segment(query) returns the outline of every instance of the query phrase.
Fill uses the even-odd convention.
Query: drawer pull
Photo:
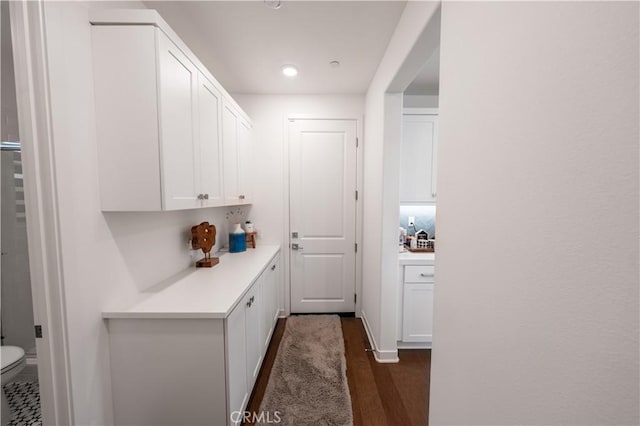
[[[423,277],[427,277],[431,276],[431,275],[424,273],[420,273],[420,276]]]

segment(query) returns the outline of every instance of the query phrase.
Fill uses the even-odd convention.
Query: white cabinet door
[[[158,100],[156,38],[155,28],[151,26],[92,26],[92,45],[96,130],[101,202],[103,211],[162,211],[162,203],[158,117]]]
[[[236,204],[239,203],[239,180],[238,157],[238,114],[232,106],[225,103],[223,109],[223,133],[224,163],[224,194],[226,203]]]
[[[250,203],[252,200],[252,175],[253,171],[252,162],[251,132],[249,123],[242,119],[240,119],[238,123],[238,181],[239,201],[242,203]]]
[[[433,301],[434,283],[404,283],[403,310],[402,341],[407,342],[432,342],[433,317]]]
[[[195,132],[196,126],[197,96],[197,69],[189,59],[162,32],[158,31],[159,54],[160,134],[161,167],[162,173],[163,206],[165,210],[187,209],[201,207],[198,197],[200,184],[199,167],[194,166],[199,162],[199,146]]]
[[[222,172],[223,168],[222,157],[221,128],[220,124],[222,100],[220,92],[203,74],[199,72],[198,77],[198,123],[200,150],[199,164],[201,179],[202,207],[220,206],[224,204],[222,181]]]
[[[247,389],[252,389],[259,372],[262,360],[261,315],[261,311],[264,302],[262,298],[262,282],[263,276],[260,276],[246,295],[244,300],[246,328],[246,353]]]
[[[436,158],[438,127],[438,115],[403,115],[403,126],[400,186],[400,203],[436,202],[436,182],[435,178],[436,168]]]
[[[262,352],[265,353],[268,347],[275,325],[279,311],[278,301],[280,268],[279,263],[280,256],[277,256],[268,267],[263,274],[262,287],[262,298],[263,300],[261,336],[263,344]]]
[[[227,385],[228,401],[229,405],[228,409],[227,418],[235,411],[243,411],[248,401],[250,387],[247,386],[247,358],[245,308],[245,304],[239,304],[226,319],[227,370]]]

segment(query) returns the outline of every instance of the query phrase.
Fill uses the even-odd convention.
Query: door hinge
[[[359,145],[359,138],[356,137],[356,147],[360,146]]]
[[[359,244],[355,243],[355,251],[357,254],[358,250],[358,245]]]
[[[355,193],[355,200],[357,201],[359,197],[358,190],[356,190]]]
[[[42,330],[42,326],[40,325],[36,325],[34,326],[35,332],[35,337],[37,338],[41,338],[43,337]]]

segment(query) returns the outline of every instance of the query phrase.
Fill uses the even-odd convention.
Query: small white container
[[[250,221],[246,221],[245,224],[245,231],[248,232],[254,232],[254,224]]]

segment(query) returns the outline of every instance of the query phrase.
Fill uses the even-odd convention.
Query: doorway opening
[[[38,374],[38,365],[34,327],[34,311],[29,264],[22,150],[20,139],[12,42],[8,2],[2,1],[0,7],[0,30],[1,80],[0,171],[0,241],[1,251],[0,264],[1,290],[0,325],[2,360],[2,424],[14,425],[23,424],[36,425],[42,423]]]

